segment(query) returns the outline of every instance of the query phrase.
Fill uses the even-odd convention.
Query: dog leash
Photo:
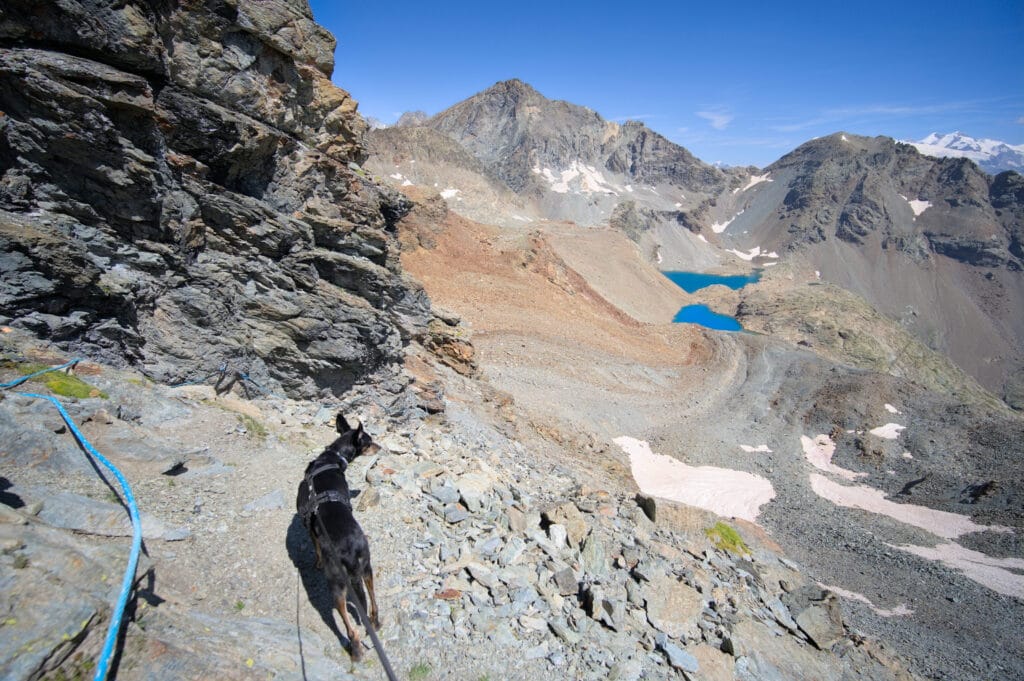
[[[379,658],[381,661],[389,681],[398,681],[396,676],[391,666],[388,658],[372,624],[369,619],[362,602],[365,597],[361,589],[357,590],[352,580],[351,573],[348,575],[349,587],[353,590],[354,600],[356,604],[357,612],[364,627],[368,633]]]

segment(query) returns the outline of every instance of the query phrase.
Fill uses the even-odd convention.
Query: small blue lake
[[[667,271],[662,273],[686,292],[692,293],[712,285],[723,285],[735,290],[760,280],[760,271],[745,275],[719,275],[682,271]],[[687,305],[680,309],[672,321],[678,323],[692,323],[716,330],[733,331],[742,331],[742,326],[735,318],[714,312],[705,304]]]
[[[683,306],[675,316],[672,322],[683,323],[695,323],[711,329],[730,331],[742,331],[742,325],[733,317],[716,313],[703,304]]]
[[[662,273],[686,292],[693,293],[698,290],[713,285],[724,285],[732,289],[737,290],[750,283],[755,283],[760,280],[760,272],[756,272],[746,275],[718,275],[694,272],[680,271],[667,271]]]

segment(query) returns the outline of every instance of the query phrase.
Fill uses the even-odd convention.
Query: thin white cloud
[[[1016,121],[1016,123],[1023,125],[1024,125],[1024,116],[1020,116]]]
[[[852,120],[867,118],[903,118],[968,110],[979,105],[977,101],[957,101],[944,103],[921,105],[887,104],[872,104],[868,105],[832,108],[819,111],[817,115],[803,120],[767,126],[771,130],[787,133],[796,132],[823,125],[839,126]]]
[[[696,116],[706,119],[714,129],[720,130],[724,130],[734,118],[734,115],[722,110],[714,110],[712,111],[699,111],[695,112]]]
[[[620,123],[628,121],[643,121],[658,118],[659,116],[655,114],[637,114],[633,115],[623,116],[613,118],[610,120]]]

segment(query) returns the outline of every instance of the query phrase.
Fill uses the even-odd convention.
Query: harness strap
[[[335,489],[329,489],[315,495],[313,499],[314,509],[323,503],[328,503],[332,502],[343,503],[347,505],[351,503],[347,496]]]
[[[347,467],[347,463],[341,464],[332,462],[323,464],[312,470],[307,476],[310,481],[318,475],[329,470],[338,469],[344,471]]]

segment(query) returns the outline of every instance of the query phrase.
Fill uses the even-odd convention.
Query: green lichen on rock
[[[95,387],[83,381],[76,376],[60,371],[53,371],[28,379],[32,382],[44,384],[55,395],[82,399],[93,397],[109,398],[107,394]],[[23,375],[27,375],[50,368],[46,365],[33,363],[22,363],[15,366],[16,370]]]
[[[254,439],[262,441],[266,439],[268,432],[265,426],[258,420],[251,416],[242,414],[237,417],[239,421],[245,429],[248,436]]]
[[[726,523],[719,521],[713,527],[706,529],[705,533],[711,541],[718,549],[738,555],[749,555],[751,552],[737,531]]]

